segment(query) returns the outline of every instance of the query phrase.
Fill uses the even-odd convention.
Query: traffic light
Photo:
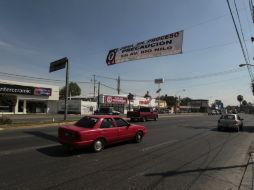
[[[129,93],[128,98],[128,100],[133,100],[134,96],[133,94]]]

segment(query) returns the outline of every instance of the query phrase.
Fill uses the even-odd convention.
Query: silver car
[[[242,130],[243,128],[243,119],[237,114],[225,114],[227,115],[222,115],[218,121],[218,128],[219,132],[220,130],[228,128],[229,129],[233,129],[237,131]]]

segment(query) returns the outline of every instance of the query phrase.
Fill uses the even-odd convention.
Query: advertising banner
[[[127,97],[112,96],[104,96],[104,103],[107,104],[127,104],[128,102],[128,101]]]
[[[51,96],[52,90],[51,88],[34,87],[28,86],[15,85],[9,84],[0,84],[0,93],[15,94],[29,95],[44,96]]]
[[[148,58],[162,56],[178,54],[182,53],[183,31],[179,31],[177,32],[158,37],[134,44],[115,49],[110,50],[108,53],[106,61],[107,65],[111,65],[127,61],[129,61]]]

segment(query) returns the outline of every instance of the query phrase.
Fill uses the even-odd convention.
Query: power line
[[[65,82],[65,80],[53,79],[42,78],[40,77],[28,76],[16,74],[7,73],[3,72],[0,72],[0,76],[15,77],[29,79],[39,80],[43,81],[52,82]],[[92,82],[82,81],[76,81],[74,82],[81,83],[89,83],[89,84]]]
[[[116,80],[117,82],[117,78],[114,78],[100,75],[95,75],[96,77],[101,78],[113,80]]]
[[[174,78],[169,79],[165,79],[165,81],[181,81],[190,80],[204,78],[208,78],[217,76],[230,74],[235,73],[240,71],[244,71],[246,69],[242,68],[235,68],[237,69],[233,69],[219,72],[215,73],[211,73],[200,75],[192,76],[188,77]]]
[[[235,10],[236,8],[237,17],[239,22],[241,33],[243,38],[243,42],[245,47],[246,53],[248,60],[249,64],[250,62],[248,50],[246,44],[244,35],[241,22],[238,10],[236,3],[236,1],[234,0]]]
[[[233,22],[238,38],[242,51],[244,57],[245,63],[248,64],[248,60],[245,53],[241,38],[240,37],[238,29],[235,22],[231,7],[230,6],[229,0],[227,0],[227,2],[230,12]],[[251,71],[251,68],[247,65],[247,66],[251,80],[252,80],[254,79],[253,75]]]
[[[99,84],[105,87],[116,91],[117,89],[102,83]]]

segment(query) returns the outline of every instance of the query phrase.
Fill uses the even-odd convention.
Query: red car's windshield
[[[98,120],[98,118],[92,117],[84,117],[81,119],[76,123],[74,125],[78,127],[88,128],[92,128],[94,127]]]

